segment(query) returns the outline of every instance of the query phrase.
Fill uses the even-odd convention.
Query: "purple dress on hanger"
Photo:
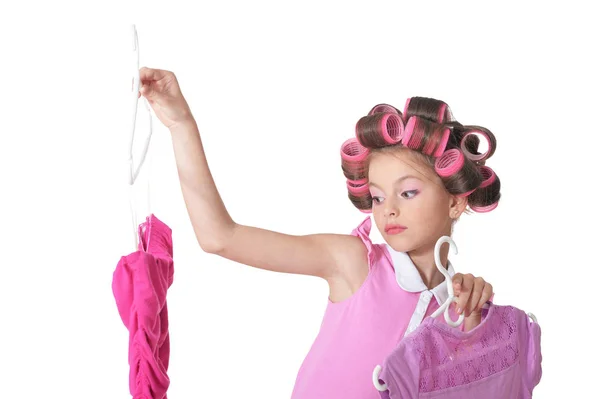
[[[541,331],[538,324],[529,320],[529,316],[521,310],[511,306],[492,305],[481,323],[468,333],[452,327],[440,320],[428,318],[416,329],[402,340],[384,362],[379,377],[381,383],[385,383],[388,389],[380,393],[382,399],[403,399],[426,398],[462,399],[480,398],[493,399],[519,399],[532,398],[532,391],[539,382],[542,374]]]

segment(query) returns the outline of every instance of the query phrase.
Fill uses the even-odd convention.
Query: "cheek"
[[[372,208],[372,212],[373,218],[377,227],[381,230],[385,225],[385,220],[384,213],[381,206],[373,206]]]
[[[382,235],[384,234],[384,229],[387,222],[384,211],[381,207],[377,208],[374,207],[372,213],[373,219],[377,228]]]
[[[407,215],[412,219],[420,223],[436,225],[440,223],[445,223],[448,216],[448,207],[444,204],[432,197],[422,196],[419,201],[410,201],[411,208],[409,213]]]

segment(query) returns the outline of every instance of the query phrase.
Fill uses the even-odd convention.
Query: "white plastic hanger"
[[[452,278],[445,267],[441,264],[440,255],[441,246],[445,243],[449,243],[452,250],[453,250],[456,255],[458,252],[456,245],[452,239],[448,236],[442,236],[436,243],[434,251],[434,258],[437,269],[444,275],[448,293],[448,298],[430,317],[435,318],[439,316],[443,311],[446,322],[453,327],[457,327],[461,325],[464,320],[464,310],[456,321],[452,321],[448,312],[452,302],[458,302],[458,297],[455,296],[452,284]],[[377,390],[382,391],[387,391],[387,385],[379,383],[379,375],[381,370],[381,366],[377,365],[374,370],[372,375],[373,383]]]
[[[452,282],[452,278],[449,274],[446,268],[442,266],[440,258],[440,250],[442,245],[446,242],[450,244],[450,248],[453,250],[454,254],[458,253],[456,245],[452,239],[448,236],[443,236],[437,241],[434,252],[435,264],[439,271],[444,275],[448,293],[448,299],[429,317],[436,318],[444,311],[444,318],[449,325],[453,327],[457,327],[461,325],[464,320],[464,310],[456,321],[452,321],[449,314],[449,309],[452,302],[458,302],[458,297],[455,297]]]
[[[127,180],[129,187],[129,192],[131,212],[133,226],[134,244],[134,252],[138,249],[139,240],[138,237],[138,226],[133,188],[145,159],[149,149],[150,140],[152,135],[152,115],[150,111],[150,107],[145,97],[143,99],[148,116],[148,122],[149,130],[138,165],[134,168],[133,155],[133,145],[135,133],[136,120],[138,108],[138,95],[140,86],[139,61],[139,46],[137,32],[135,25],[131,25],[132,43],[133,47],[132,62],[132,74],[133,78],[132,87],[132,116],[130,128],[128,163],[128,173]],[[147,201],[148,211],[150,211],[150,205],[149,178],[148,183]]]

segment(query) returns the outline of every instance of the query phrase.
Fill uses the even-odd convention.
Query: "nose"
[[[384,209],[384,213],[386,217],[397,217],[399,213],[399,210],[395,201],[391,200],[392,201],[386,201],[385,207]]]

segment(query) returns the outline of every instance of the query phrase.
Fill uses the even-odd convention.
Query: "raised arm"
[[[355,286],[354,278],[348,276],[356,270],[363,270],[366,263],[366,250],[359,238],[349,235],[323,234],[295,236],[244,225],[236,224],[228,212],[219,194],[208,166],[197,124],[182,93],[175,75],[169,71],[144,67],[140,69],[140,95],[145,96],[160,121],[170,130],[181,188],[188,213],[198,242],[204,251],[216,254],[237,262],[258,268],[280,272],[318,276],[327,279],[336,292],[345,290],[348,285]]]
[[[170,128],[173,143],[179,178],[184,199],[196,237],[203,250],[249,266],[278,272],[311,275],[317,276],[330,280],[345,270],[344,266],[356,259],[366,258],[364,247],[358,238],[350,235],[326,234],[318,234],[297,236],[280,233],[260,228],[235,223],[229,214],[218,192],[207,162],[196,122],[191,117]]]

